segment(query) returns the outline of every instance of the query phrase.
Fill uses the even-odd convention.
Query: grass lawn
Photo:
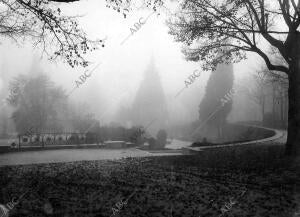
[[[116,161],[98,161],[17,166],[0,167],[0,182],[1,186],[0,203],[4,204],[30,190],[10,213],[10,216],[20,217],[25,216],[59,216],[63,217],[86,216],[104,217],[117,216],[140,217],[147,216],[151,217],[160,216],[177,217],[181,216],[208,217],[246,216],[253,217],[258,216],[265,217],[269,216],[296,217],[300,216],[300,161],[282,158],[283,148],[277,145],[271,146],[256,146],[233,148],[227,148],[202,152],[200,155],[138,158],[129,158]]]

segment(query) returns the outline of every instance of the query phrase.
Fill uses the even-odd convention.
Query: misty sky
[[[144,71],[152,55],[154,56],[156,65],[158,69],[170,112],[175,121],[184,120],[189,121],[198,118],[198,106],[204,93],[205,85],[210,72],[203,72],[196,82],[188,88],[184,90],[180,96],[175,99],[176,93],[184,87],[184,80],[196,69],[200,69],[199,63],[185,61],[181,52],[181,44],[174,42],[172,36],[168,35],[168,27],[164,24],[166,16],[162,15],[158,16],[155,14],[150,17],[145,24],[121,46],[121,42],[130,34],[130,29],[141,17],[145,18],[151,14],[151,10],[132,11],[125,20],[121,14],[105,6],[105,1],[93,0],[85,0],[61,7],[65,13],[73,15],[84,15],[80,20],[81,26],[87,33],[90,38],[102,39],[107,37],[106,46],[88,55],[88,59],[95,63],[88,68],[90,69],[99,63],[102,63],[93,73],[86,83],[75,90],[70,97],[73,102],[86,102],[97,117],[105,121],[112,121],[114,114],[120,106],[127,106],[131,104],[136,92],[143,77]],[[20,41],[19,46],[10,41],[1,39],[0,48],[0,96],[7,94],[7,85],[10,79],[18,74],[37,73],[46,72],[56,84],[63,86],[66,91],[70,92],[75,86],[75,80],[86,70],[81,68],[73,69],[63,62],[49,62],[46,57],[41,58],[41,51],[32,47],[29,41],[25,43]],[[235,65],[235,83],[249,73],[258,68],[258,63],[254,64],[256,56],[249,56],[248,60]],[[249,109],[241,103],[234,104],[235,116],[243,119],[245,113],[249,114]],[[174,9],[174,3],[169,7]]]

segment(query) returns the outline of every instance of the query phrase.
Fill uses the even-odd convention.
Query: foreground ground
[[[0,167],[0,179],[1,191],[0,200],[2,204],[6,203],[28,191],[21,201],[9,214],[16,217],[25,216],[60,216],[64,217],[83,216],[126,216],[130,217],[157,216],[177,217],[182,216],[205,217],[247,216],[251,217],[260,216],[265,217],[269,216],[296,217],[300,216],[300,178],[299,161],[282,158],[283,147],[279,146],[255,146],[244,148],[231,148],[207,151],[195,156],[173,156],[163,157],[129,158],[113,161],[93,161],[15,166]],[[128,199],[127,204],[117,203]]]

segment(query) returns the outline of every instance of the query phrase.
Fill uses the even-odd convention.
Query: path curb
[[[206,150],[220,148],[233,147],[247,145],[261,143],[265,142],[269,142],[280,139],[281,138],[285,135],[285,131],[270,128],[254,125],[239,124],[239,125],[244,126],[254,127],[272,131],[276,134],[274,136],[258,140],[249,141],[247,142],[235,143],[223,145],[201,146],[203,147],[190,147],[182,148],[183,153],[186,154],[193,154],[201,152]]]

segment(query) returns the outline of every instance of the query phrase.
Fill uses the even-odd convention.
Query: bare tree
[[[267,74],[268,78],[268,83],[270,87],[271,85],[272,91],[272,110],[273,122],[273,126],[279,127],[285,127],[286,123],[286,116],[288,105],[288,79],[287,75],[281,72],[271,71],[270,73],[268,69],[266,69],[265,72]],[[280,122],[279,126],[278,126],[278,122]]]
[[[80,29],[76,20],[77,16],[64,16],[57,2],[73,2],[77,0],[26,0],[0,0],[0,36],[8,38],[19,44],[21,39],[22,40],[30,38],[32,41],[34,46],[40,46],[45,54],[49,56],[52,61],[59,57],[66,61],[72,67],[79,65],[83,66],[87,66],[88,62],[83,57],[86,52],[92,50],[96,49],[97,45],[103,41],[99,40],[89,40],[82,29]]]
[[[300,0],[184,0],[181,4],[181,12],[169,21],[170,33],[175,36],[176,40],[185,44],[184,53],[188,60],[203,62],[203,68],[207,70],[214,69],[220,62],[237,62],[246,58],[246,52],[253,52],[259,55],[264,61],[269,70],[273,70],[284,73],[288,76],[289,84],[288,96],[289,98],[289,106],[288,137],[286,147],[286,155],[296,155],[300,154],[300,114],[300,50],[300,35],[299,31],[300,17]],[[272,60],[272,56],[265,51],[265,49],[266,42],[277,51],[286,64],[279,64]]]
[[[268,78],[266,73],[266,70],[259,70],[251,76],[254,87],[250,88],[242,88],[244,89],[244,93],[246,94],[248,98],[260,107],[261,111],[262,122],[264,122],[265,108],[266,99],[267,95],[268,82]]]
[[[251,100],[260,107],[261,110],[262,122],[265,123],[265,118],[264,120],[266,101],[271,98],[272,104],[272,112],[268,118],[272,117],[272,127],[278,127],[278,123],[281,127],[285,127],[285,116],[287,104],[287,95],[288,83],[287,76],[281,72],[274,71],[270,71],[266,66],[262,66],[261,68],[257,70],[254,74],[251,75],[251,80],[247,82],[255,84],[252,88],[247,87],[243,87],[244,92],[250,100]]]

